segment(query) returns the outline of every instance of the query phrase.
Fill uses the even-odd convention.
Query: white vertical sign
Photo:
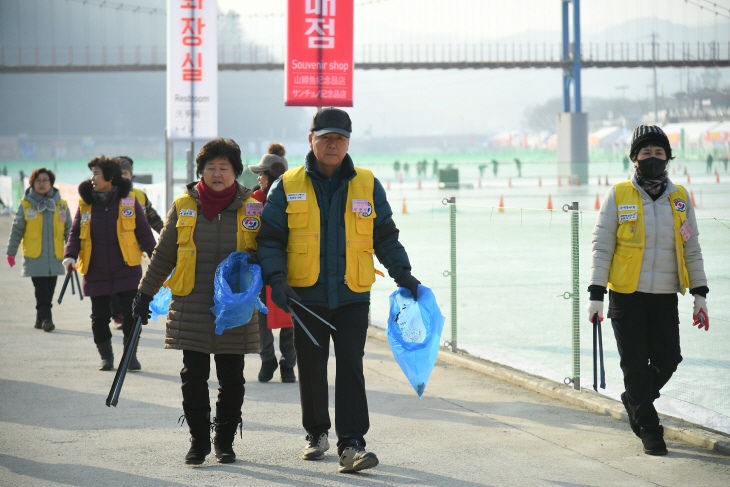
[[[217,0],[167,0],[167,130],[169,139],[178,141],[207,140],[218,136],[217,117],[217,81],[218,77],[217,42]]]

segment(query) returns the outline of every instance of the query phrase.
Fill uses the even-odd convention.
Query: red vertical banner
[[[353,0],[288,0],[288,35],[287,44],[285,105],[290,106],[310,106],[321,107],[326,106],[349,107],[353,106]]]

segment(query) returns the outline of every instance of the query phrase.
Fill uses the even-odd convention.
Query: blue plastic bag
[[[414,300],[411,292],[406,288],[400,287],[390,295],[390,312],[386,333],[395,358],[404,373],[421,399],[436,360],[445,319],[438,306],[431,288],[418,284],[418,301]]]
[[[216,269],[214,284],[214,306],[210,309],[216,316],[215,322],[216,326],[215,333],[220,336],[225,329],[232,328],[246,324],[250,320],[255,308],[267,314],[268,310],[259,297],[263,284],[260,265],[249,263],[250,254],[240,251],[236,251],[223,260]]]
[[[159,315],[164,315],[166,316],[169,310],[169,306],[171,301],[171,290],[167,287],[162,286],[153,298],[152,302],[150,304],[151,318],[157,323],[159,319]]]

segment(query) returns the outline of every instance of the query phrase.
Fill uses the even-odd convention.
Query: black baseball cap
[[[319,136],[331,133],[337,133],[345,136],[349,138],[352,131],[352,124],[349,116],[345,111],[333,107],[319,108],[312,119],[310,126],[310,131],[315,135]]]

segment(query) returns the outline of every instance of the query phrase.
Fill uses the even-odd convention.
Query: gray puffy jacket
[[[632,185],[638,190],[642,200],[644,221],[645,246],[637,292],[667,294],[681,292],[675,250],[674,218],[669,194],[678,190],[670,180],[664,193],[655,202],[632,178]],[[606,287],[616,245],[616,236],[619,224],[615,192],[615,187],[609,190],[603,201],[592,237],[592,252],[590,285],[597,285]],[[698,239],[699,234],[694,210],[689,197],[686,202],[687,220],[693,232],[684,249],[684,257],[689,277],[690,289],[707,285],[700,245]]]
[[[41,254],[36,258],[23,257],[22,277],[43,277],[56,276],[65,274],[62,264],[62,260],[56,258],[53,240],[53,213],[46,211],[43,218],[42,241]],[[26,224],[24,209],[21,202],[16,213],[9,239],[7,249],[7,255],[16,256],[25,232]],[[64,226],[64,243],[67,242],[72,223],[72,219],[66,207],[66,220]],[[24,198],[32,203],[33,207],[37,209],[39,203],[42,199],[34,199],[35,192],[28,188],[25,193]],[[52,188],[49,193],[49,197],[53,199],[58,206],[60,199],[60,193],[56,188]]]

